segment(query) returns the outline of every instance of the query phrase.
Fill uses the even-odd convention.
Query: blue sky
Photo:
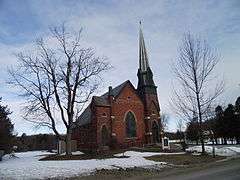
[[[16,63],[16,59],[13,54],[14,53],[30,48],[35,39],[42,36],[48,36],[48,27],[66,22],[68,26],[76,30],[83,27],[83,42],[96,49],[97,54],[107,56],[114,68],[104,76],[104,81],[101,88],[98,92],[100,94],[105,91],[109,85],[115,86],[128,79],[135,85],[137,84],[138,52],[138,36],[139,20],[143,21],[143,31],[149,56],[150,65],[154,73],[154,80],[158,87],[158,93],[162,111],[171,115],[169,130],[175,129],[175,117],[168,104],[171,93],[172,84],[174,77],[171,71],[171,63],[177,55],[177,50],[182,38],[183,33],[189,31],[202,37],[208,40],[210,44],[216,48],[221,56],[221,60],[217,69],[217,76],[224,78],[226,84],[225,91],[219,102],[225,104],[232,102],[232,104],[240,93],[240,74],[239,70],[240,64],[240,0],[195,0],[185,1],[181,0],[151,1],[75,1],[71,0],[67,1],[54,0],[48,1],[41,0],[35,1],[0,0],[0,94],[3,98],[4,103],[9,105],[13,113],[11,116],[12,120],[15,124],[16,131],[20,134],[24,132],[28,134],[43,132],[48,131],[42,129],[37,131],[33,129],[31,124],[21,120],[21,108],[23,100],[15,94],[14,90],[9,88],[6,83],[8,76],[6,71],[7,67]]]

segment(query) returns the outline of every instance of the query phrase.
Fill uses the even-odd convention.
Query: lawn
[[[170,164],[179,165],[193,165],[207,163],[216,161],[221,160],[226,158],[223,156],[217,156],[214,158],[213,156],[209,155],[193,155],[189,153],[185,153],[187,154],[183,154],[165,155],[158,155],[147,157],[146,158],[146,159],[158,162],[165,162]]]

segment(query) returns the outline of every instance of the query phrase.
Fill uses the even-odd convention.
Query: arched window
[[[126,136],[130,138],[132,137],[136,137],[136,121],[134,116],[132,112],[128,112],[125,119],[126,129]]]

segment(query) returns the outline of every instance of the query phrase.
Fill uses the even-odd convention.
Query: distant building
[[[134,146],[142,146],[145,144],[151,144],[160,142],[161,137],[160,108],[157,93],[157,87],[153,80],[153,74],[149,65],[144,39],[141,27],[140,26],[139,37],[139,67],[137,75],[138,77],[138,85],[136,89],[129,80],[126,81],[113,89],[110,85],[108,92],[107,92],[101,96],[94,96],[90,104],[80,116],[76,122],[73,130],[72,139],[77,141],[77,145],[78,149],[88,149],[97,150],[108,147],[113,148],[124,148]]]

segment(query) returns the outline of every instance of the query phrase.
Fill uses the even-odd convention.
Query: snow
[[[4,179],[40,179],[51,178],[70,177],[80,175],[86,175],[96,171],[98,169],[111,169],[122,168],[141,167],[148,168],[154,166],[162,167],[167,163],[157,162],[151,161],[144,158],[145,157],[155,155],[168,154],[170,153],[143,153],[131,151],[128,151],[124,153],[127,156],[131,156],[128,158],[113,158],[105,159],[75,160],[49,161],[37,161],[42,157],[50,153],[47,152],[36,151],[19,153],[14,154],[19,158],[11,158],[8,156],[4,156],[2,162],[0,162],[0,178],[4,176]],[[115,156],[122,156],[119,154]],[[77,152],[78,155],[81,152]]]
[[[240,147],[237,147],[232,146],[228,147],[215,147],[215,154],[219,156],[235,156],[240,154]],[[191,152],[198,152],[198,153],[202,152],[202,147],[200,146],[194,146],[192,147],[191,147],[187,149],[186,150],[186,151]],[[205,146],[205,151],[210,154],[214,153],[213,152],[213,147],[211,146]]]
[[[101,159],[77,160],[48,161],[37,161],[41,158],[52,153],[41,151],[28,151],[30,152],[15,153],[16,157],[12,157],[8,155],[3,156],[3,161],[0,162],[0,178],[9,179],[40,179],[53,178],[72,177],[82,175],[87,175],[100,169],[113,169],[137,167],[150,168],[154,167],[161,168],[167,165],[165,162],[157,162],[145,159],[144,157],[147,157],[157,155],[168,155],[185,154],[181,152],[179,153],[169,153],[147,152],[126,151],[125,153],[116,154],[115,158]],[[217,155],[226,156],[232,156],[236,155],[240,153],[240,147],[235,147],[216,147],[215,151]],[[201,146],[194,146],[187,149],[187,151],[194,152],[201,152]],[[206,152],[212,153],[212,146],[206,146]],[[78,150],[77,152],[73,152],[73,154],[84,154]],[[122,155],[129,156],[129,158],[122,158]]]
[[[229,147],[227,148],[238,153],[240,153],[240,147]]]
[[[126,151],[126,152],[114,155],[114,156],[119,157],[125,155],[125,156],[136,157],[148,157],[158,155],[174,155],[185,154],[185,152],[171,153],[166,153],[150,152],[142,152],[130,151]]]
[[[74,151],[76,152],[72,152],[72,155],[81,155],[85,153],[78,151]],[[61,155],[66,155],[66,153],[62,153]]]

